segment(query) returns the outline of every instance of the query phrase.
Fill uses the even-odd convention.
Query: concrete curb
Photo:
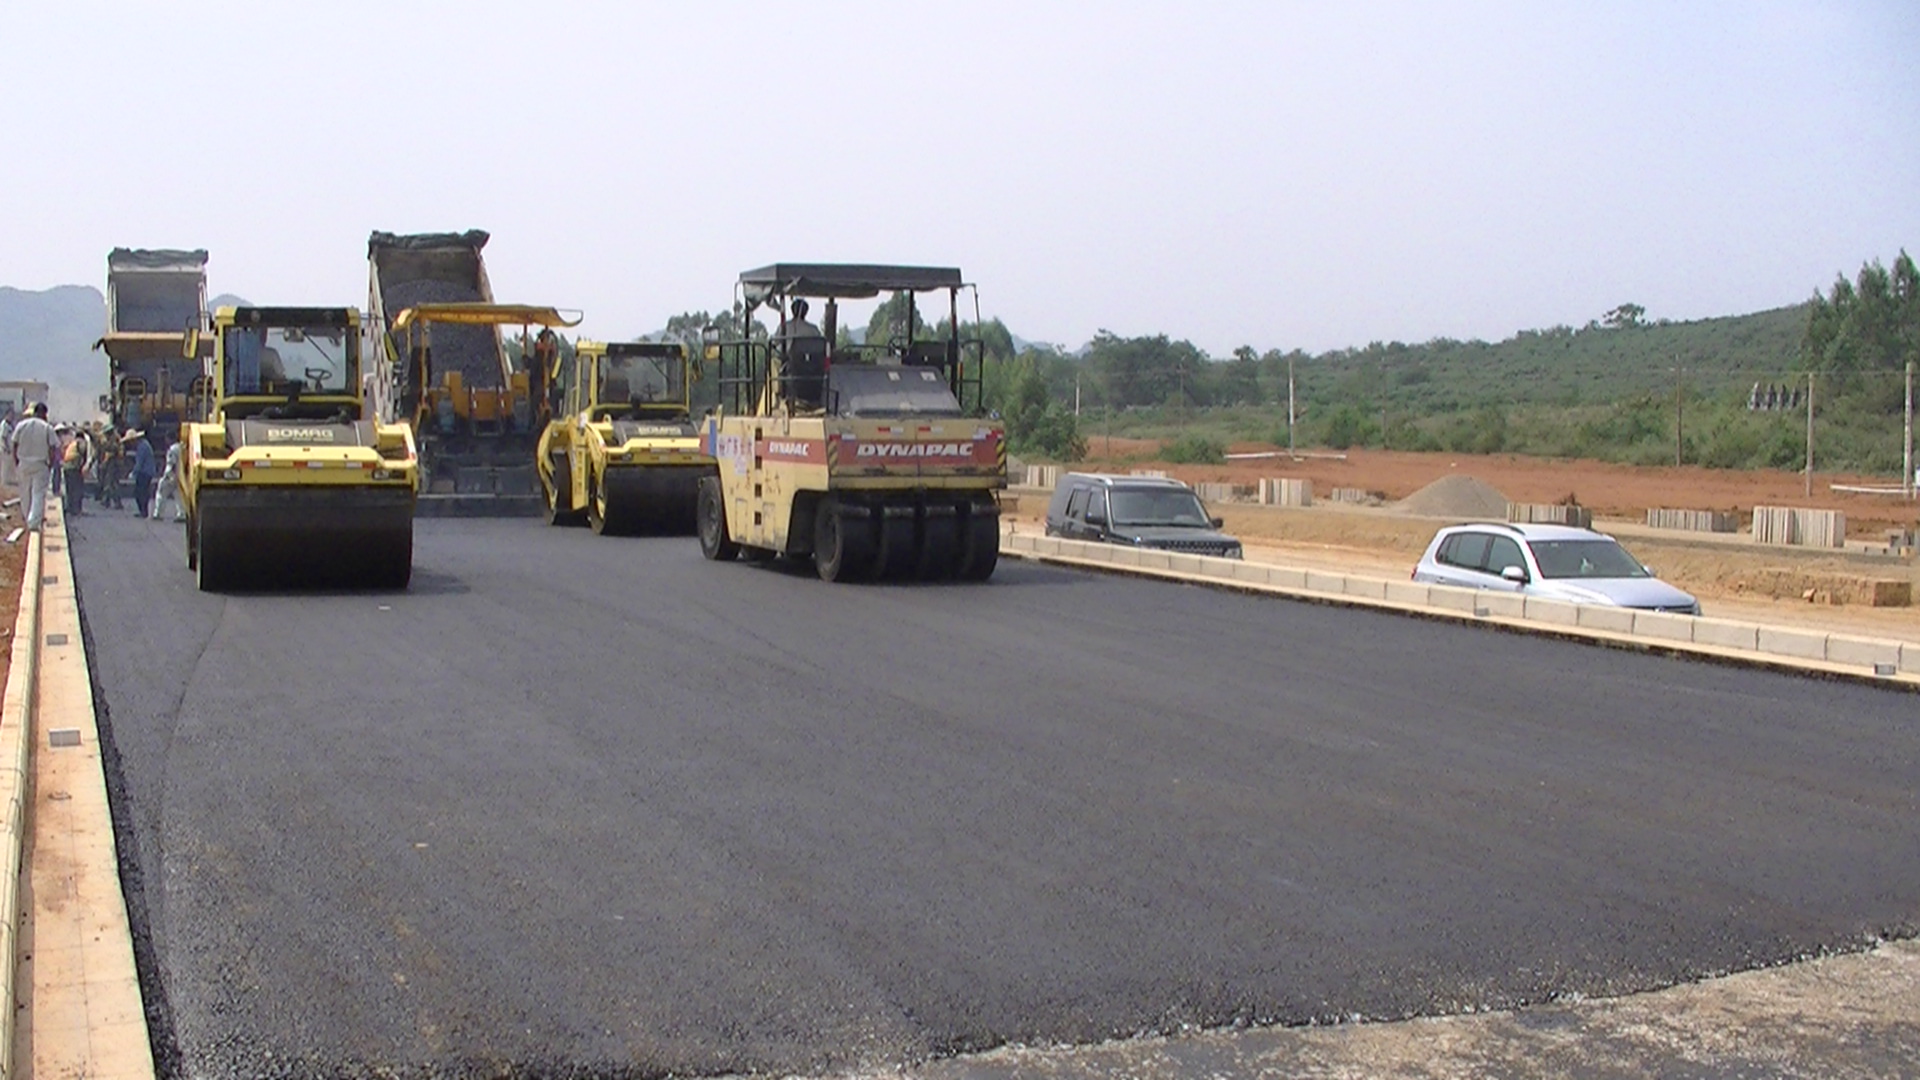
[[[20,880],[25,869],[23,859],[29,824],[27,814],[32,718],[30,712],[37,691],[40,590],[43,558],[43,535],[31,531],[20,587],[20,600],[13,633],[10,667],[0,713],[0,772],[0,791],[4,791],[4,863],[0,870],[0,916],[0,999],[6,1004],[5,1022],[0,1024],[0,1077],[16,1076],[13,1062],[15,1017],[20,1014],[17,981],[21,916]]]
[[[1163,553],[1016,532],[1002,536],[1004,556],[1314,602],[1371,608],[1425,617],[1475,622],[1515,631],[1857,681],[1885,687],[1920,691],[1920,644],[1719,619],[1547,601],[1506,592],[1480,590],[1196,556],[1172,558]]]

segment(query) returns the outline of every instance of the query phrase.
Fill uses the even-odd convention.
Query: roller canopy
[[[771,265],[743,272],[739,279],[750,298],[757,300],[773,293],[820,298],[870,298],[882,292],[928,290],[960,287],[966,283],[958,268],[896,266],[859,264],[786,264]]]

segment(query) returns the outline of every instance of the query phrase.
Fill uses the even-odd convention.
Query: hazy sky
[[[979,284],[983,309],[1027,338],[1077,345],[1103,327],[1126,335],[1167,332],[1222,356],[1239,344],[1319,350],[1381,339],[1502,338],[1521,328],[1582,323],[1627,300],[1674,320],[1746,312],[1799,301],[1840,273],[1920,244],[1920,3],[1858,2],[1045,3],[411,2],[3,2],[0,23],[0,285],[100,284],[113,245],[207,247],[212,288],[266,303],[365,303],[367,232],[483,229],[497,297],[583,309],[592,334],[625,337],[660,327],[673,312],[725,306],[738,271],[777,260],[958,264]]]

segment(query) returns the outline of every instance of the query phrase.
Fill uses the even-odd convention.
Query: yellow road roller
[[[698,482],[713,475],[713,458],[701,449],[699,434],[691,419],[690,372],[685,347],[678,343],[581,341],[570,356],[556,360],[550,386],[553,418],[542,434],[537,450],[537,469],[553,525],[588,523],[598,534],[692,532]]]
[[[186,520],[187,562],[203,591],[311,587],[405,589],[411,575],[417,458],[411,430],[404,424],[381,423],[366,410],[361,371],[359,313],[353,308],[281,307],[222,307],[214,314],[211,380],[215,395],[209,420],[184,425],[180,486]]]

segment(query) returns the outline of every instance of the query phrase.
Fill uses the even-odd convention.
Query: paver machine
[[[212,415],[185,427],[180,482],[187,534],[187,562],[202,590],[316,586],[400,589],[410,582],[417,457],[411,430],[405,425],[380,422],[367,406],[362,387],[359,313],[353,308],[222,307],[212,317]]]
[[[998,562],[998,492],[1006,486],[1005,431],[999,420],[985,417],[981,399],[984,347],[961,332],[961,293],[972,296],[974,326],[979,324],[977,293],[956,268],[780,263],[744,272],[735,286],[749,328],[756,310],[766,309],[776,327],[768,339],[707,337],[705,351],[719,366],[720,406],[704,425],[703,442],[717,462],[716,474],[700,482],[697,510],[701,549],[708,559],[810,558],[823,580],[988,579]],[[839,302],[883,295],[903,301],[904,319],[887,340],[854,344],[837,332]],[[804,299],[822,303],[825,316],[817,329],[796,306]],[[920,317],[918,303],[929,299],[945,320],[935,326]]]
[[[421,447],[422,486],[419,507],[424,516],[533,516],[543,508],[534,462],[538,442],[550,415],[545,383],[551,368],[537,358],[533,327],[549,330],[577,325],[579,318],[570,319],[551,307],[481,302],[424,303],[402,310],[391,319],[381,344],[406,358],[400,366],[392,419],[410,424]],[[437,370],[434,356],[446,340],[467,340],[476,329],[498,343],[513,326],[518,328],[522,348],[497,385],[483,389],[467,383],[459,370]]]
[[[108,255],[106,334],[94,344],[108,356],[109,388],[97,403],[115,427],[145,429],[156,452],[162,452],[180,437],[181,424],[201,417],[212,396],[203,375],[213,344],[211,336],[195,337],[201,343],[196,354],[188,355],[182,347],[188,336],[206,330],[206,250],[114,248]]]
[[[714,461],[704,450],[691,414],[691,369],[684,345],[676,342],[599,342],[582,339],[565,359],[555,358],[549,393],[552,416],[538,444],[537,466],[550,520],[555,525],[587,523],[598,533],[693,531],[699,481],[714,474]]]
[[[495,304],[483,253],[489,234],[472,229],[463,233],[371,234],[368,243],[370,283],[367,352],[378,376],[368,388],[382,418],[413,424],[420,451],[422,480],[419,511],[422,515],[505,516],[538,514],[543,508],[533,464],[534,447],[546,423],[541,371],[522,353],[510,354],[505,330],[516,325],[571,326],[550,309]]]

